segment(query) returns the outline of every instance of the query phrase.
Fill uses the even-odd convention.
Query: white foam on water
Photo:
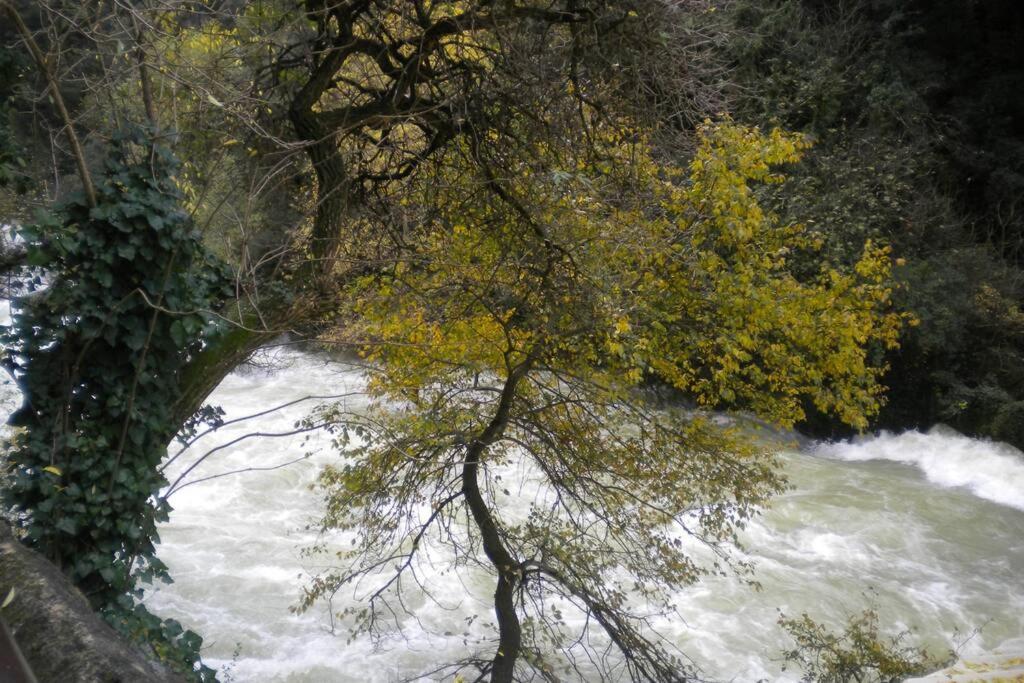
[[[10,436],[12,430],[7,424],[8,417],[21,406],[22,395],[15,381],[7,371],[0,367],[0,446],[2,441]],[[12,324],[10,300],[0,300],[0,326],[6,326]],[[4,347],[0,346],[0,351]]]
[[[965,487],[977,495],[997,503],[1024,510],[1024,453],[1007,444],[969,438],[946,427],[938,426],[926,432],[910,431],[899,434],[883,433],[877,436],[851,441],[819,444],[814,450],[817,454],[847,461],[888,460],[917,466],[931,482],[944,487]]]
[[[880,458],[838,456],[822,453],[788,453],[783,460],[796,486],[745,531],[746,558],[757,563],[761,592],[732,576],[708,578],[675,597],[678,615],[658,621],[658,629],[716,679],[742,681],[796,681],[799,673],[782,671],[779,653],[791,644],[776,623],[780,608],[793,617],[803,612],[835,626],[875,600],[883,622],[896,630],[913,627],[933,648],[949,641],[957,630],[985,629],[967,646],[982,652],[1010,638],[1024,637],[1024,597],[1015,589],[1024,566],[1024,517],[1017,509],[993,507],[984,499],[928,483],[909,468],[901,468]],[[364,636],[346,644],[344,628],[329,634],[329,619],[323,607],[302,615],[289,615],[286,608],[296,602],[301,581],[286,578],[316,571],[297,550],[314,539],[301,523],[318,515],[318,499],[306,489],[321,464],[337,457],[322,450],[301,474],[250,473],[193,486],[194,499],[179,498],[161,552],[179,582],[154,594],[154,607],[187,620],[212,641],[208,657],[213,664],[230,665],[233,642],[242,645],[231,672],[236,681],[396,681],[472,653],[476,639],[490,635],[492,578],[483,571],[446,572],[446,553],[438,548],[421,568],[423,579],[443,604],[410,598],[416,617],[405,620],[405,636],[376,643]],[[307,367],[308,358],[299,356],[294,367],[270,374],[228,378],[212,399],[234,412],[237,401],[250,413],[282,398],[283,387],[301,386],[329,394],[331,381],[355,386],[358,377],[323,380],[324,367]],[[224,457],[254,461],[284,454],[271,443],[254,442]],[[997,445],[938,433],[983,458],[1004,455]],[[466,617],[478,615],[469,640],[441,635],[447,631],[462,633]],[[535,493],[527,480],[511,498],[527,505]],[[359,603],[354,595],[339,593],[332,607],[337,611]],[[530,474],[513,463],[503,475],[506,483]],[[234,607],[205,611],[206,603],[217,600]],[[247,544],[259,544],[260,558],[248,557]],[[267,509],[280,511],[279,524],[267,518]],[[924,447],[910,439],[900,444],[909,450]],[[996,460],[994,466],[1015,467],[1015,460]],[[217,562],[228,562],[229,571],[210,570]],[[854,468],[845,460],[865,460]],[[230,580],[230,594],[219,585]]]
[[[782,461],[794,485],[744,531],[745,558],[756,563],[760,592],[732,576],[708,578],[674,596],[678,614],[658,621],[659,630],[717,681],[797,681],[800,672],[782,670],[779,652],[792,645],[776,623],[780,609],[792,617],[804,613],[835,626],[867,606],[866,590],[872,589],[881,621],[891,632],[911,627],[933,650],[980,626],[982,632],[963,647],[965,657],[1024,642],[1024,593],[1019,589],[1024,570],[1024,515],[1021,455],[1011,448],[939,430],[886,436],[851,444],[825,444],[810,452],[785,454]],[[480,569],[449,570],[445,549],[427,545],[419,574],[437,601],[410,592],[409,602],[416,616],[402,618],[403,636],[376,641],[362,635],[348,643],[347,621],[332,620],[324,603],[303,614],[292,614],[305,581],[329,560],[301,553],[318,538],[307,525],[321,514],[322,500],[310,488],[324,464],[339,461],[326,434],[246,439],[211,455],[190,477],[205,477],[239,469],[272,467],[309,453],[309,457],[281,469],[248,471],[187,486],[170,497],[175,512],[161,530],[160,557],[169,565],[176,583],[151,589],[146,600],[156,613],[178,619],[205,637],[204,658],[236,682],[394,682],[476,652],[490,653],[493,630],[493,577]],[[209,401],[224,407],[228,421],[310,395],[353,394],[345,399],[353,410],[361,408],[364,379],[359,370],[295,351],[279,351],[280,370],[242,370],[227,377]],[[309,400],[264,416],[255,423],[230,424],[203,438],[186,452],[191,459],[257,428],[264,433],[286,432],[317,403]],[[506,482],[522,505],[533,499],[531,484],[511,485],[516,473],[528,478],[528,470],[510,464]],[[365,585],[359,595],[339,591],[332,610],[361,605]],[[16,404],[16,391],[0,386],[0,398]],[[184,455],[170,470],[171,480],[189,460]],[[470,628],[464,620],[478,616]]]

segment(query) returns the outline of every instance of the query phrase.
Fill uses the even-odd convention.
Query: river
[[[678,595],[679,619],[663,621],[660,628],[713,679],[743,681],[796,681],[798,673],[783,670],[778,652],[792,644],[776,624],[780,610],[793,617],[805,611],[817,620],[836,625],[873,602],[889,630],[913,629],[915,639],[940,653],[948,643],[969,657],[998,647],[1024,649],[1024,454],[1008,446],[969,438],[940,427],[925,433],[884,434],[850,443],[807,445],[784,452],[783,463],[793,487],[743,533],[747,556],[756,562],[761,591],[731,577],[707,579]],[[488,633],[475,626],[464,645],[465,618],[473,614],[490,615],[491,577],[451,573],[440,560],[425,578],[437,601],[414,600],[417,622],[409,618],[403,637],[376,642],[362,636],[349,643],[343,623],[333,625],[326,604],[300,615],[291,613],[303,583],[322,561],[301,554],[317,537],[306,525],[318,516],[320,500],[310,489],[321,466],[337,458],[324,434],[287,437],[248,438],[215,452],[188,476],[191,481],[235,470],[275,467],[310,452],[310,457],[277,469],[248,471],[186,485],[170,497],[175,513],[161,531],[160,556],[169,566],[176,583],[150,591],[146,602],[162,615],[176,617],[205,636],[205,659],[235,681],[397,681],[466,655],[474,637]],[[357,370],[311,355],[285,350],[275,354],[276,369],[245,369],[228,377],[209,400],[224,408],[228,421],[309,396],[352,394],[344,399],[358,409],[362,378]],[[198,456],[255,430],[257,422],[242,420],[202,438],[170,468],[171,479]],[[258,418],[259,432],[286,433],[318,401],[309,399]],[[338,612],[357,598],[342,590],[332,605]]]
[[[940,427],[925,433],[884,434],[852,443],[795,445],[782,458],[793,487],[743,533],[747,558],[756,561],[760,591],[733,577],[707,579],[677,595],[679,618],[661,622],[660,628],[714,680],[797,681],[797,672],[783,670],[778,652],[792,644],[776,624],[780,610],[793,617],[805,611],[817,620],[837,625],[872,602],[889,629],[913,629],[916,640],[939,652],[952,643],[967,657],[996,649],[1024,651],[1024,454],[1008,446],[969,438]],[[200,455],[215,451],[182,481],[193,482],[172,494],[172,520],[161,527],[160,557],[167,563],[176,582],[149,590],[146,603],[159,614],[176,618],[205,637],[204,658],[227,682],[395,682],[468,654],[474,637],[487,637],[492,577],[446,571],[442,554],[425,578],[436,600],[413,599],[417,621],[408,619],[404,637],[376,642],[362,636],[349,643],[343,623],[333,623],[325,604],[303,614],[292,614],[303,584],[322,561],[301,554],[318,536],[307,527],[320,513],[320,499],[309,489],[322,465],[338,458],[324,433],[240,438],[252,432],[289,433],[318,401],[304,397],[340,395],[358,410],[363,379],[358,370],[314,355],[284,349],[273,354],[272,368],[247,368],[230,375],[210,398],[231,420],[297,401],[256,419],[229,424],[199,439],[167,469],[171,482]],[[0,389],[0,410],[10,411],[18,397],[7,377]],[[333,603],[334,612],[356,601],[352,593],[340,592]],[[465,645],[465,618],[480,614]]]

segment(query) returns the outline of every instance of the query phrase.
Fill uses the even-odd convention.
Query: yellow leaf
[[[43,471],[48,472],[57,476],[62,476],[62,470],[55,466],[49,466],[43,467]]]
[[[16,589],[12,587],[4,600],[0,605],[0,609],[6,608],[10,605],[14,598],[16,593]]]

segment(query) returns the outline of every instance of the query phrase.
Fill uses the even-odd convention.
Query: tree
[[[36,64],[19,86],[19,104],[36,114],[13,116],[35,147],[55,159],[53,165],[29,164],[40,188],[44,172],[55,181],[35,198],[63,198],[54,218],[28,226],[30,265],[46,268],[47,286],[17,300],[7,363],[26,390],[27,402],[16,420],[25,429],[12,460],[17,472],[10,494],[29,542],[45,550],[102,606],[123,608],[114,619],[129,631],[160,632],[196,653],[196,638],[135,609],[136,578],[163,574],[154,554],[155,524],[169,513],[157,467],[163,444],[204,413],[201,403],[222,378],[261,345],[287,329],[312,335],[340,309],[338,294],[408,246],[407,221],[431,215],[435,200],[423,196],[410,208],[405,191],[443,181],[452,157],[475,164],[488,179],[497,160],[548,138],[559,143],[584,131],[577,150],[594,148],[587,129],[627,112],[640,116],[640,104],[674,105],[673,71],[665,59],[654,83],[639,52],[676,52],[688,42],[672,40],[687,9],[650,0],[537,2],[275,2],[207,7],[186,3],[128,4],[20,3],[4,0],[0,5]],[[235,271],[233,293],[227,297],[201,265],[212,260],[205,246],[221,254]],[[114,129],[146,120],[146,137],[116,144]],[[178,175],[161,143],[172,144],[186,162]],[[496,180],[486,185],[499,201],[510,199]],[[113,151],[108,168],[99,168],[97,149]],[[463,187],[462,201],[474,199],[480,188]],[[67,191],[74,168],[81,194]],[[677,123],[689,108],[670,106]]]
[[[868,244],[854,271],[794,272],[797,252],[816,248],[799,225],[783,224],[759,207],[750,183],[777,181],[770,165],[793,162],[806,144],[803,138],[724,123],[704,125],[688,172],[672,167],[638,131],[627,135],[622,122],[593,124],[594,148],[588,157],[544,137],[519,156],[486,159],[468,143],[467,162],[448,166],[444,188],[485,187],[469,201],[441,201],[420,235],[381,272],[365,276],[348,288],[351,323],[338,332],[340,339],[361,345],[377,369],[369,384],[378,406],[365,417],[327,406],[318,418],[338,423],[338,446],[348,450],[346,464],[327,469],[320,480],[328,499],[323,529],[355,533],[355,548],[336,552],[340,567],[317,578],[306,592],[305,607],[353,582],[372,585],[367,606],[348,612],[356,630],[387,632],[403,608],[403,595],[426,548],[441,545],[454,554],[451,564],[487,567],[496,577],[497,642],[491,656],[476,653],[449,668],[497,681],[559,678],[560,666],[591,680],[626,674],[633,680],[684,681],[691,675],[681,658],[651,630],[650,616],[671,610],[670,592],[735,563],[727,550],[737,531],[784,483],[770,454],[736,429],[719,427],[704,411],[710,408],[746,408],[784,425],[801,418],[803,399],[860,427],[879,405],[878,369],[867,361],[870,343],[894,344],[900,318],[888,313],[888,252]],[[668,384],[698,400],[697,412],[675,411],[652,400],[650,382]],[[538,489],[524,498],[509,491],[505,482],[517,466]],[[557,616],[567,603],[586,615],[583,631],[575,633]],[[593,652],[606,646],[619,653],[611,660]],[[706,562],[693,550],[709,550]]]
[[[890,397],[873,426],[886,429],[927,428],[938,421],[967,433],[1024,446],[1024,361],[1020,321],[1022,300],[1020,196],[1024,196],[1020,134],[1009,122],[1021,119],[1024,100],[1004,84],[1023,79],[1019,34],[1024,15],[1016,2],[992,2],[983,9],[969,4],[848,0],[826,4],[811,0],[773,0],[769,2],[734,2],[719,16],[731,26],[722,50],[735,66],[730,75],[738,93],[732,112],[745,120],[814,134],[816,146],[790,175],[793,179],[774,207],[782,214],[820,225],[825,244],[820,257],[845,264],[856,258],[864,239],[885,240],[905,261],[895,270],[897,307],[913,314],[920,324],[904,328],[899,351],[888,352]],[[800,428],[832,437],[845,431],[833,421],[814,417]]]
[[[694,104],[686,96],[712,90],[701,81],[701,52],[686,23],[692,11],[688,5],[647,0],[532,3],[375,1],[258,5],[236,18],[210,13],[193,29],[154,44],[154,52],[169,56],[170,70],[192,85],[191,106],[206,113],[213,102],[214,118],[227,124],[239,140],[259,157],[277,158],[267,175],[312,174],[292,229],[277,234],[263,253],[248,254],[244,261],[261,264],[247,273],[244,299],[232,314],[239,326],[230,338],[197,357],[179,408],[182,419],[192,412],[230,368],[283,329],[311,330],[332,314],[337,291],[405,240],[409,217],[401,196],[410,177],[430,178],[462,139],[476,146],[512,150],[522,145],[516,129],[526,120],[543,121],[546,108],[572,103],[579,118],[613,116],[625,110],[639,117],[644,107],[681,123],[703,114],[707,95]],[[567,121],[569,129],[548,128],[548,136],[578,135],[586,121]],[[298,165],[294,152],[303,151],[308,164]],[[578,142],[581,149],[593,143],[585,134]]]

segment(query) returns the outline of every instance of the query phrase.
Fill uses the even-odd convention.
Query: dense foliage
[[[904,330],[899,349],[888,353],[890,398],[874,425],[897,429],[945,422],[964,431],[1024,445],[1024,338],[1020,321],[1024,279],[1020,246],[1024,233],[1024,213],[1019,209],[1024,188],[1023,121],[1021,31],[1024,26],[1024,10],[1015,2],[889,2],[885,0],[853,0],[824,4],[808,0],[733,3],[728,14],[730,37],[722,50],[734,64],[737,115],[750,120],[775,123],[811,134],[817,142],[774,207],[784,215],[809,220],[825,242],[822,256],[832,262],[851,262],[864,239],[884,240],[899,258],[895,301],[920,323]],[[816,418],[806,426],[828,434],[835,426]]]
[[[11,107],[15,92],[15,85],[19,80],[24,67],[23,58],[13,50],[0,47],[0,189],[14,184],[19,189],[25,181],[23,169],[26,162],[12,126],[12,116]]]
[[[4,362],[19,384],[25,401],[10,422],[20,428],[7,454],[11,472],[4,500],[17,511],[28,542],[61,566],[114,625],[144,641],[154,632],[166,636],[156,648],[160,657],[191,672],[201,639],[172,622],[164,623],[133,602],[142,594],[138,583],[167,578],[166,567],[156,558],[157,522],[165,521],[171,508],[158,495],[166,482],[157,469],[178,426],[169,416],[179,370],[212,329],[206,312],[224,293],[225,274],[207,255],[188,216],[181,210],[181,196],[172,178],[177,164],[170,152],[138,132],[114,138],[95,206],[90,209],[81,197],[72,198],[47,217],[21,230],[35,274],[27,294],[15,301],[12,325],[4,331]]]

